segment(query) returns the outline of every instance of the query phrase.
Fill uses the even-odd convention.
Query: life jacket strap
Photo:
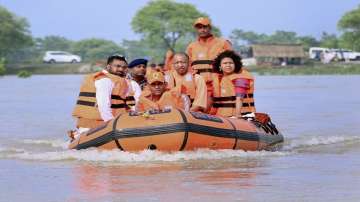
[[[212,65],[213,61],[211,60],[196,60],[192,62],[191,65],[192,66],[202,64]]]
[[[216,108],[235,108],[236,106],[236,104],[234,103],[213,103],[213,107]],[[242,107],[249,107],[251,106],[252,107],[256,105],[252,102],[253,103],[244,103],[243,102]]]

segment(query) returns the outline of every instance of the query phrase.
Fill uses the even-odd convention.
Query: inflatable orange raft
[[[220,117],[197,112],[188,112],[178,109],[169,110],[152,112],[145,114],[132,113],[119,115],[115,119],[89,131],[80,135],[80,137],[72,141],[69,146],[70,149],[84,149],[92,147],[109,150],[118,149],[125,151],[138,151],[146,149],[154,149],[162,151],[174,151],[191,150],[203,148],[216,149],[239,149],[248,151],[261,150],[273,150],[283,143],[283,137],[265,114],[265,120],[248,120]]]

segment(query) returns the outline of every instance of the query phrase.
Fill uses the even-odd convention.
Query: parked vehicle
[[[321,55],[326,53],[330,52],[330,49],[321,47],[311,47],[309,50],[309,58],[312,59],[319,60],[320,62],[321,58]]]
[[[62,51],[46,51],[46,52],[43,58],[43,62],[48,63],[77,63],[81,62],[81,57],[77,55],[74,55],[70,53]]]
[[[342,49],[332,49],[320,47],[311,47],[309,50],[309,58],[312,59],[319,60],[319,61],[326,55],[333,55],[333,60],[342,61],[360,60],[360,52],[355,52],[350,50]]]
[[[336,54],[336,57],[340,60],[346,61],[355,60],[360,60],[360,52],[355,52],[350,50],[340,49],[333,49],[332,52],[333,50]]]

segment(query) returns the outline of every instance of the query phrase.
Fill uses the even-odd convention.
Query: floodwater
[[[11,76],[0,77],[0,201],[35,201],[167,201],[356,201],[360,200],[360,76],[257,76],[255,97],[258,111],[269,113],[273,121],[285,136],[285,144],[282,150],[275,152],[250,152],[227,150],[220,151],[202,150],[186,152],[163,153],[155,151],[144,151],[137,153],[114,151],[100,152],[93,149],[77,151],[66,150],[67,140],[66,131],[74,126],[74,121],[70,115],[76,99],[82,76],[76,75],[61,76],[45,75],[22,79]]]

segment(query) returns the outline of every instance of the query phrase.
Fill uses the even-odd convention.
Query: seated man
[[[166,91],[166,84],[165,79],[163,73],[153,71],[155,72],[150,72],[147,78],[148,83],[149,91],[143,91],[140,97],[139,101],[137,105],[137,111],[144,112],[150,110],[163,110],[171,108],[180,108],[188,111],[190,106],[190,101],[187,95],[180,95],[176,92]]]
[[[183,93],[189,96],[192,102],[191,111],[201,111],[206,112],[207,108],[207,87],[205,81],[203,77],[197,74],[193,74],[193,73],[189,71],[189,56],[185,53],[175,53],[172,60],[173,62],[173,66],[174,70],[167,73],[166,78],[167,83],[168,81],[168,88],[178,92]]]
[[[140,88],[136,83],[136,82],[125,79],[126,71],[128,66],[125,57],[118,55],[113,55],[108,58],[106,68],[103,70],[93,74],[87,75],[80,89],[80,93],[75,107],[72,114],[77,120],[77,131],[72,131],[68,134],[72,139],[76,135],[87,131],[91,128],[96,127],[112,119],[120,113],[123,113],[129,111],[138,99],[140,95]]]
[[[141,90],[144,90],[144,88],[146,85],[146,76],[145,78],[146,72],[146,67],[148,62],[146,59],[138,58],[140,59],[136,59],[130,62],[128,66],[131,71],[130,72],[128,75],[128,78],[137,82],[141,88]]]

